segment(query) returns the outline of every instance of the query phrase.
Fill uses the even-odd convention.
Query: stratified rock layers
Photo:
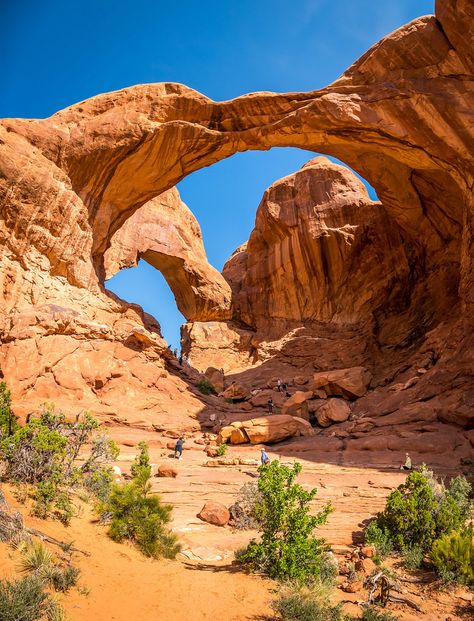
[[[245,261],[249,272],[234,282],[235,307],[229,308],[229,290],[200,253],[196,235],[188,248],[169,247],[153,233],[149,244],[132,244],[133,261],[142,255],[168,275],[187,320],[229,320],[230,315],[254,329],[264,329],[268,317],[281,319],[288,329],[314,332],[315,357],[326,347],[328,323],[354,346],[348,352],[328,347],[317,370],[367,365],[378,382],[406,384],[413,380],[394,367],[396,355],[409,351],[408,371],[424,356],[432,361],[415,383],[383,397],[383,408],[389,400],[392,413],[410,403],[407,390],[415,400],[436,403],[438,413],[450,424],[472,424],[474,208],[472,150],[473,37],[471,1],[465,0],[437,2],[437,16],[421,17],[381,40],[331,85],[315,92],[282,94],[256,93],[219,104],[179,84],[155,84],[132,87],[86,100],[43,120],[6,119],[0,122],[0,282],[3,294],[0,310],[0,365],[13,393],[15,404],[27,408],[41,400],[54,399],[65,407],[98,409],[106,417],[148,426],[167,417],[180,398],[189,425],[200,404],[165,368],[166,348],[156,323],[136,307],[123,303],[104,291],[108,251],[121,227],[136,213],[137,225],[149,226],[146,204],[162,195],[187,174],[240,151],[281,146],[299,147],[339,157],[372,184],[384,208],[372,204],[353,187],[341,204],[341,213],[348,212],[349,227],[335,213],[324,214],[335,230],[316,236],[310,226],[306,235],[313,249],[330,244],[305,261],[304,246],[298,249],[290,215],[278,214],[283,231],[273,230],[269,220],[256,223],[262,237],[250,239]],[[272,270],[272,261],[288,267],[283,245],[305,266],[299,275],[308,291],[299,296],[276,291],[278,279]],[[365,204],[370,217],[387,225],[366,226],[367,242],[353,238],[360,246],[360,265],[343,239],[349,239],[354,200]],[[392,375],[375,373],[374,364],[389,356]],[[303,350],[293,338],[284,341],[294,362]],[[255,288],[261,282],[269,286],[269,298],[258,300]],[[282,252],[274,255],[267,240],[281,238]],[[263,281],[249,257],[263,257]],[[373,285],[362,292],[347,276]],[[176,241],[181,226],[173,222],[169,233]],[[373,408],[381,408],[376,393],[372,393]],[[331,266],[321,263],[322,256],[331,256]],[[370,252],[385,248],[379,259]],[[248,335],[254,350],[261,344]],[[310,279],[313,261],[317,283]],[[286,338],[279,325],[277,338]],[[308,214],[309,225],[317,215]],[[369,237],[377,230],[375,244]]]

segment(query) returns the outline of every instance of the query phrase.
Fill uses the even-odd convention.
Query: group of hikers
[[[180,460],[182,459],[183,447],[185,440],[184,436],[180,436],[176,443],[175,448],[174,457]],[[265,447],[260,448],[260,459],[261,465],[266,465],[270,464],[270,460],[269,456],[266,451]],[[408,453],[406,453],[406,458],[404,464],[400,466],[400,470],[412,470],[412,462],[410,457]]]

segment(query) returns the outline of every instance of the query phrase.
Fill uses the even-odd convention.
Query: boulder
[[[293,379],[294,384],[300,386],[302,386],[308,384],[309,380],[309,378],[308,377],[299,375],[300,376],[295,376]]]
[[[373,558],[376,554],[376,550],[374,546],[372,545],[368,545],[370,546],[363,546],[361,549],[361,555],[365,558]]]
[[[235,429],[236,428],[230,425],[228,425],[221,428],[217,436],[217,441],[216,439],[217,444],[225,444],[230,440],[232,433]]]
[[[362,581],[358,580],[353,580],[355,581],[347,581],[343,583],[342,587],[341,587],[344,592],[349,593],[356,593],[360,591],[363,587],[363,585]]]
[[[347,402],[342,399],[336,399],[332,398],[325,401],[315,414],[318,424],[323,427],[327,427],[336,422],[343,422],[348,419],[351,411]]]
[[[250,442],[249,441],[249,439],[244,429],[242,428],[234,428],[231,434],[230,441],[231,445],[237,445]]]
[[[174,466],[170,464],[165,463],[158,466],[156,477],[176,478],[178,474],[178,469]]]
[[[247,399],[251,396],[249,389],[245,386],[235,382],[234,381],[231,385],[218,395],[226,399],[231,399],[235,401],[239,401]]]
[[[313,388],[315,390],[323,389],[328,396],[340,396],[349,400],[353,400],[361,397],[366,394],[369,385],[372,378],[371,373],[364,367],[356,367],[324,372],[314,373]]]
[[[204,450],[208,457],[214,458],[218,456],[218,450],[217,446],[207,446]]]
[[[312,398],[313,394],[312,391],[297,391],[288,399],[285,402],[281,409],[281,414],[289,414],[293,416],[298,416],[305,419],[305,420],[309,420],[308,400]]]
[[[225,387],[224,382],[225,377],[223,371],[214,367],[208,367],[204,374],[209,381],[215,389],[216,393],[220,393],[224,391]]]
[[[311,436],[314,432],[310,424],[301,418],[288,415],[271,415],[248,420],[242,423],[243,428],[249,438],[251,444],[268,443],[277,442],[290,437],[299,436]]]
[[[373,573],[377,566],[375,564],[370,558],[364,558],[356,562],[355,567],[356,571],[362,573],[367,576]]]
[[[207,501],[203,507],[197,517],[206,522],[219,526],[225,526],[229,522],[230,516],[229,511],[226,506],[220,503],[212,501]]]

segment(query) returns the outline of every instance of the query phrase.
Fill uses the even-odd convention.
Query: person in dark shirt
[[[273,400],[270,398],[267,403],[268,407],[268,413],[271,414],[273,413]]]
[[[183,450],[183,447],[185,440],[183,436],[181,436],[176,443],[175,450],[175,458],[180,459],[181,459]]]

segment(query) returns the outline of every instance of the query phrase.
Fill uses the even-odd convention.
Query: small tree
[[[389,494],[384,511],[377,516],[376,524],[384,533],[389,533],[395,547],[399,550],[408,547],[418,546],[425,552],[430,550],[435,540],[445,534],[460,528],[464,525],[469,514],[471,505],[469,499],[470,485],[462,476],[452,480],[451,486],[447,489],[434,478],[428,471],[423,470],[419,472],[411,472],[404,483]]]
[[[310,515],[310,505],[317,493],[316,488],[308,491],[294,481],[303,468],[296,462],[292,468],[281,465],[276,460],[267,466],[261,466],[258,487],[260,497],[254,508],[254,515],[262,535],[260,542],[252,541],[244,551],[239,554],[239,560],[277,579],[304,582],[309,579],[320,578],[322,565],[326,560],[327,547],[324,540],[315,538],[312,533],[317,526],[325,523],[332,509],[328,503],[317,515]]]
[[[132,482],[124,484],[113,484],[110,496],[106,502],[100,505],[100,511],[104,514],[111,514],[112,518],[108,533],[113,540],[120,542],[127,539],[135,543],[146,556],[157,558],[161,557],[174,558],[180,549],[177,539],[167,527],[171,517],[172,505],[162,505],[159,495],[152,495],[150,482],[151,470],[149,459],[148,445],[144,442],[140,442],[140,450],[131,469],[133,478]]]

